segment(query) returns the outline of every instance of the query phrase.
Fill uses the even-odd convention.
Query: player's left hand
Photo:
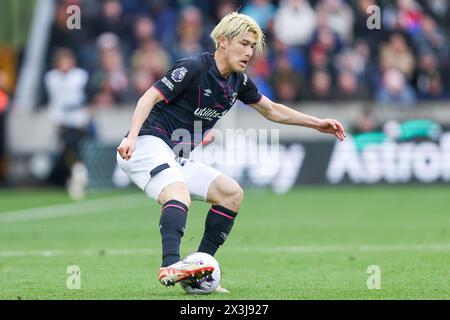
[[[341,123],[338,121],[334,119],[320,119],[316,129],[321,132],[326,133],[333,134],[339,141],[343,141],[345,139],[346,135],[345,130]]]

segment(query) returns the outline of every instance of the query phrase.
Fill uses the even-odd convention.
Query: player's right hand
[[[135,140],[133,139],[128,138],[124,138],[121,143],[118,147],[117,150],[122,158],[122,159],[129,160],[131,157],[135,149]]]

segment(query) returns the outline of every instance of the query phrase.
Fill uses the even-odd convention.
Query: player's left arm
[[[334,119],[322,119],[302,113],[282,104],[273,102],[268,98],[263,95],[259,101],[249,105],[252,107],[267,119],[271,121],[283,124],[301,126],[315,129],[321,132],[331,134],[341,141],[343,141],[346,136],[345,130],[342,124],[338,121]]]

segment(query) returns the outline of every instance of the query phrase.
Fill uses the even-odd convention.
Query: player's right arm
[[[135,147],[136,139],[143,124],[149,115],[155,104],[163,100],[164,98],[160,92],[154,87],[152,87],[146,91],[140,99],[139,99],[134,112],[130,129],[128,136],[122,140],[121,144],[118,146],[117,150],[122,158],[126,160],[130,159],[134,151]]]
[[[117,149],[121,157],[126,160],[129,160],[135,148],[135,143],[140,130],[144,122],[149,115],[155,104],[163,100],[167,104],[174,100],[177,96],[183,92],[190,82],[197,75],[201,68],[201,64],[195,60],[186,58],[180,60],[168,71],[164,77],[156,82],[139,100],[134,113],[130,130],[127,138],[125,138]]]

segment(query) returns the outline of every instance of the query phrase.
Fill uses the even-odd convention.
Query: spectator
[[[393,31],[404,31],[410,35],[415,35],[420,30],[420,26],[422,18],[422,8],[418,2],[414,0],[397,0],[395,5],[388,5],[385,9],[382,15],[383,19],[383,24],[388,30]]]
[[[49,115],[51,120],[57,127],[59,138],[62,145],[62,151],[54,169],[50,177],[50,181],[63,186],[66,182],[75,181],[79,182],[77,189],[81,188],[87,183],[85,174],[80,177],[75,171],[79,172],[78,168],[85,171],[81,162],[80,149],[80,142],[87,136],[90,119],[89,111],[85,108],[86,97],[85,90],[88,80],[88,75],[86,71],[77,67],[75,55],[70,49],[65,48],[61,48],[56,51],[54,58],[54,68],[45,74],[44,80],[49,99]]]
[[[214,20],[212,24],[213,26],[219,22],[225,15],[231,12],[237,11],[238,7],[237,9],[236,2],[233,0],[219,0],[214,13]]]
[[[317,69],[325,69],[329,70],[331,68],[330,57],[327,53],[327,52],[326,48],[322,45],[318,44],[314,44],[310,49],[309,54],[309,63],[311,71],[311,72]]]
[[[419,98],[423,100],[442,100],[448,98],[448,93],[445,89],[437,64],[437,59],[435,55],[431,52],[426,52],[421,54],[419,58],[419,65],[418,67],[419,71],[417,77],[417,87]]]
[[[295,74],[288,72],[281,72],[278,74],[277,81],[274,87],[276,99],[283,101],[287,103],[297,101],[299,96],[299,93],[297,89],[298,85],[298,82]]]
[[[318,26],[313,36],[311,44],[313,45],[318,45],[325,49],[326,53],[330,59],[337,53],[342,49],[343,45],[338,35],[327,25],[322,24]]]
[[[431,49],[438,58],[439,67],[444,69],[448,67],[450,56],[450,51],[448,39],[445,35],[443,31],[436,23],[434,19],[431,16],[425,15],[422,20],[422,24],[419,34],[414,38],[417,48],[424,50]]]
[[[124,24],[123,8],[121,1],[117,0],[104,0],[102,4],[102,9],[101,14],[98,20],[97,30],[97,35],[108,32],[112,32],[113,33],[122,39],[127,39],[128,34],[129,32],[128,28]]]
[[[124,103],[131,100],[129,89],[129,79],[123,63],[123,58],[118,45],[119,42],[115,34],[106,34],[100,35],[98,43],[100,59],[100,68],[93,75],[89,85],[90,89],[94,94],[93,99],[94,105],[104,107],[111,107],[112,105]]]
[[[400,33],[393,33],[390,37],[388,42],[381,47],[380,52],[380,65],[381,73],[389,69],[395,69],[400,70],[407,79],[411,79],[412,75],[415,70],[415,58],[411,49],[408,45],[404,36]]]
[[[149,10],[153,19],[155,23],[156,29],[156,35],[158,39],[161,43],[162,47],[168,50],[176,41],[176,28],[173,26],[176,26],[179,20],[178,17],[177,12],[167,4],[168,0],[153,0],[148,2],[149,4]]]
[[[446,90],[441,77],[439,73],[435,73],[430,75],[430,76],[427,80],[423,85],[423,90],[419,93],[421,98],[425,100],[431,101],[431,100],[435,101],[439,100],[441,101],[449,99],[449,95],[448,90]]]
[[[69,49],[65,48],[59,48],[54,55],[54,68],[45,74],[44,80],[49,99],[50,117],[53,122],[60,127],[77,129],[85,128],[89,122],[89,112],[83,107],[86,100],[86,96],[85,91],[88,80],[88,75],[86,71],[76,66],[76,59],[73,52]]]
[[[304,94],[305,100],[318,101],[324,101],[331,100],[333,95],[332,85],[333,85],[332,81],[332,77],[330,73],[326,70],[322,69],[318,69],[313,71],[310,82],[310,86]]]
[[[361,77],[367,77],[367,75],[365,74],[370,67],[371,61],[371,56],[372,58],[371,51],[369,45],[366,40],[360,39],[356,41],[355,40],[354,49],[355,54],[355,58],[358,62],[355,64],[355,68],[354,70],[360,78]]]
[[[321,20],[329,26],[332,30],[335,33],[343,40],[349,44],[353,39],[353,27],[354,15],[351,7],[346,3],[342,0],[321,0],[316,7],[316,11],[320,21]]]
[[[246,14],[252,17],[259,25],[263,31],[267,29],[272,22],[277,9],[271,2],[270,0],[251,0],[243,7],[242,13]]]
[[[294,76],[293,84],[299,94],[295,99],[307,97],[315,100],[313,86],[321,93],[330,84],[331,98],[353,99],[354,81],[356,77],[358,90],[357,96],[372,98],[365,91],[377,93],[381,75],[390,69],[401,70],[408,83],[414,84],[415,93],[425,100],[431,83],[435,89],[442,87],[444,96],[450,80],[450,55],[448,2],[444,0],[395,0],[388,1],[366,0],[355,1],[341,0],[249,0],[245,1],[221,0],[213,3],[206,0],[177,1],[171,0],[108,0],[100,1],[78,0],[59,0],[57,6],[49,53],[61,45],[72,48],[81,67],[90,73],[89,97],[94,104],[105,105],[134,101],[136,93],[142,91],[146,83],[158,78],[178,58],[204,51],[212,51],[213,45],[209,38],[211,27],[226,14],[244,5],[242,11],[254,17],[265,30],[269,56],[256,58],[251,75],[264,93],[277,95],[283,90],[285,96],[290,99],[291,85],[278,85],[278,79],[283,83]],[[80,5],[83,11],[82,30],[70,31],[66,28],[67,6],[72,4]],[[382,9],[382,30],[369,30],[366,25],[368,16],[367,7],[378,4]],[[429,51],[435,56],[438,71],[416,70],[416,63],[424,53]],[[293,70],[277,70],[280,61],[287,61]],[[310,87],[305,85],[307,79],[311,81]],[[386,40],[386,29],[390,34]],[[328,93],[320,97],[325,100]],[[100,47],[96,51],[96,42]]]
[[[141,44],[133,54],[131,61],[131,69],[132,73],[143,71],[150,74],[153,77],[158,79],[163,76],[170,66],[170,57],[168,53],[164,50],[156,40],[152,39],[148,39]]]
[[[203,51],[206,45],[206,41],[210,42],[211,41],[204,38],[203,27],[203,22],[200,10],[193,6],[189,6],[184,9],[181,14],[181,18],[177,26],[178,39],[171,47],[173,60],[177,60],[187,56],[193,55]]]
[[[274,94],[277,100],[287,102],[291,102],[299,100],[300,94],[299,89],[301,85],[301,79],[299,75],[293,69],[290,61],[284,56],[279,56],[276,62],[275,61],[276,65],[270,79],[272,86],[274,89]]]
[[[136,50],[141,45],[147,41],[155,39],[156,37],[155,33],[156,33],[155,25],[153,19],[146,16],[139,16],[133,26],[133,33],[134,43],[131,50]]]
[[[360,39],[355,42],[354,47],[355,54],[359,58],[355,58],[360,62],[356,64],[357,68],[355,70],[356,75],[358,79],[358,82],[366,87],[370,90],[371,88],[376,87],[379,80],[379,74],[378,70],[377,65],[372,57],[372,53],[370,48],[370,44],[366,40]],[[372,98],[372,94],[369,94],[369,98]]]
[[[352,73],[360,75],[364,73],[366,66],[367,61],[365,59],[364,52],[361,52],[365,49],[361,48],[359,52],[349,47],[336,56],[335,63],[335,69],[339,71],[348,71]]]
[[[274,19],[274,32],[277,38],[285,44],[289,46],[306,45],[310,41],[316,26],[316,15],[314,11],[307,0],[284,0],[280,2],[280,7],[276,13]]]
[[[131,79],[134,90],[134,95],[133,100],[138,99],[156,80],[160,79],[169,68],[170,58],[169,54],[165,52],[157,41],[153,39],[149,39],[144,42],[134,53],[131,59]]]
[[[338,72],[337,81],[337,87],[336,92],[334,96],[335,99],[341,101],[367,100],[369,96],[368,88],[363,84],[359,83],[357,78],[354,73],[348,70]]]
[[[437,62],[437,58],[430,50],[422,52],[419,56],[418,69],[416,77],[416,85],[417,91],[420,97],[423,97],[427,95],[426,92],[428,91],[431,77],[435,77],[436,73],[439,73],[438,68]]]
[[[394,69],[389,69],[384,72],[382,83],[376,94],[376,101],[381,104],[390,104],[404,106],[409,106],[413,105],[416,101],[416,94],[412,88],[407,82],[404,75],[401,71]]]
[[[436,19],[439,25],[444,28],[448,28],[449,27],[450,17],[450,10],[448,0],[426,0],[424,4],[427,10],[432,16],[436,17]]]

